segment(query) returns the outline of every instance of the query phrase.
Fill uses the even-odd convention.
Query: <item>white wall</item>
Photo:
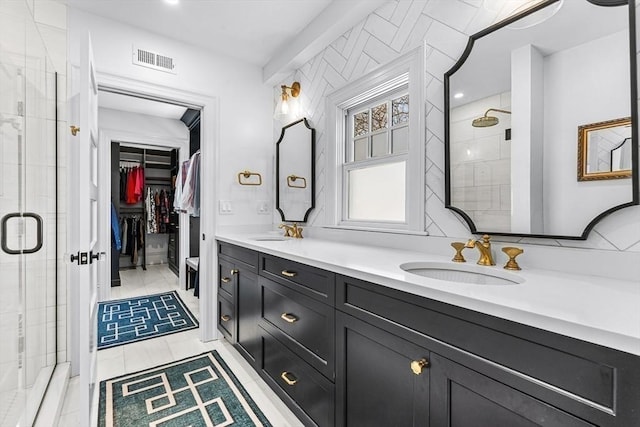
[[[629,80],[629,63],[621,59],[628,57],[628,38],[625,33],[621,32],[550,55],[545,58],[545,135],[544,160],[547,167],[544,172],[545,212],[545,232],[556,235],[565,230],[570,230],[572,235],[579,234],[593,217],[606,209],[630,201],[631,179],[587,181],[577,182],[577,128],[582,125],[626,117],[630,115],[629,88],[626,84]],[[608,93],[607,97],[603,99],[600,93]],[[558,141],[572,141],[559,145]]]
[[[426,171],[426,229],[430,235],[451,238],[469,238],[469,229],[453,212],[444,208],[444,73],[453,66],[466,46],[468,37],[505,17],[504,11],[497,13],[483,8],[481,2],[455,0],[441,1],[414,1],[391,1],[338,38],[321,52],[293,73],[292,77],[279,84],[289,83],[294,79],[300,81],[303,89],[302,96],[311,123],[316,129],[316,179],[318,183],[315,211],[311,214],[309,224],[318,227],[324,226],[324,200],[336,196],[323,189],[326,160],[326,145],[331,142],[324,123],[326,98],[330,93],[381,65],[422,44],[426,43],[426,69],[427,118],[426,147],[427,154]],[[522,238],[505,240],[544,245],[640,252],[640,207],[635,206],[613,213],[597,224],[586,241]],[[575,176],[575,146],[570,159],[564,167]],[[280,124],[276,123],[274,133],[279,133]],[[358,233],[348,233],[352,237]],[[516,2],[509,2],[514,7]]]
[[[99,73],[111,74],[162,86],[216,97],[219,101],[219,118],[220,128],[215,130],[219,139],[217,182],[219,199],[232,201],[233,214],[221,216],[217,219],[217,225],[242,224],[271,224],[271,215],[257,215],[257,200],[268,200],[273,210],[272,152],[274,144],[272,137],[272,113],[273,105],[272,88],[262,84],[261,68],[230,58],[216,55],[210,52],[123,24],[74,9],[69,10],[69,33],[72,64],[78,61],[73,56],[79,41],[89,31],[91,35],[96,66]],[[132,48],[134,44],[139,47],[160,52],[174,57],[177,67],[177,75],[132,65]],[[263,186],[247,188],[237,185],[237,173],[246,169],[259,172],[266,178]],[[202,140],[202,145],[211,144],[211,141]]]
[[[490,127],[476,128],[471,125],[473,119],[480,117],[490,108],[511,111],[511,92],[505,92],[467,103],[451,110],[450,119],[450,144],[452,164],[451,173],[451,204],[465,211],[474,222],[479,230],[495,229],[507,232],[511,232],[511,210],[512,202],[511,181],[512,169],[511,165],[512,141],[505,141],[505,130],[512,127],[510,114],[492,112],[488,114],[499,118],[499,124]]]

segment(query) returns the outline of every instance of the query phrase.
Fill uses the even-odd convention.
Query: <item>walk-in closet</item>
[[[112,142],[111,159],[111,200],[114,206],[114,214],[112,220],[112,226],[121,239],[112,239],[111,286],[120,286],[120,271],[124,269],[140,268],[146,270],[147,265],[170,264],[176,260],[170,248],[178,246],[178,217],[174,210],[175,182],[178,170],[177,149],[149,149],[120,143]],[[171,269],[177,274],[177,269]]]

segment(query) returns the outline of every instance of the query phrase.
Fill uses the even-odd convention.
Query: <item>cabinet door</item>
[[[593,425],[497,381],[436,354],[431,353],[431,425],[436,426],[462,427],[475,426],[510,427],[528,427],[541,426],[584,427]]]
[[[236,307],[238,323],[237,328],[237,343],[246,358],[256,366],[260,359],[261,343],[258,326],[261,316],[261,299],[260,288],[258,284],[258,276],[244,268],[238,268],[236,293],[237,297]]]
[[[393,426],[404,427],[429,425],[429,351],[425,349],[343,313],[336,312],[337,337],[336,346],[337,353],[336,392],[336,425],[340,427],[377,426]]]

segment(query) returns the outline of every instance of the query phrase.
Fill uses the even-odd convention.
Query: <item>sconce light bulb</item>
[[[281,112],[283,115],[287,115],[289,112],[289,107],[288,103],[286,99],[283,99],[282,101],[281,108]]]
[[[454,98],[457,99],[463,98],[464,97],[464,93],[460,92],[458,92],[454,94]]]

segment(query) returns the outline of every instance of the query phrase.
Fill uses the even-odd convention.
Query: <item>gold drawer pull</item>
[[[229,315],[223,315],[219,318],[224,322],[227,322],[232,319],[231,318]]]
[[[297,317],[291,314],[287,313],[282,313],[281,316],[282,319],[289,323],[293,323],[297,321],[298,319]]]
[[[224,283],[228,283],[232,280],[231,279],[227,277],[223,277],[222,279],[221,277],[221,281]]]
[[[426,358],[421,358],[423,359],[412,361],[410,365],[411,369],[415,375],[420,375],[425,367],[428,367],[429,363]]]
[[[283,275],[287,277],[294,277],[298,274],[296,272],[292,272],[287,270],[284,270],[280,273]]]
[[[239,270],[235,269],[231,269],[230,272],[231,275],[234,275],[239,273]]]
[[[298,379],[290,373],[286,371],[285,371],[281,373],[281,378],[290,386],[291,386],[295,385],[298,381]]]

